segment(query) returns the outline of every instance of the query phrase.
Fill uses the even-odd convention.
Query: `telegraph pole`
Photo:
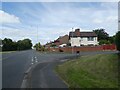
[[[75,46],[72,46],[72,54],[74,53],[74,49],[73,51],[74,47]],[[72,29],[72,39],[73,37],[73,27]],[[73,43],[75,42],[71,39],[73,45],[75,45]]]
[[[37,28],[37,43],[36,50],[38,50],[38,25]]]

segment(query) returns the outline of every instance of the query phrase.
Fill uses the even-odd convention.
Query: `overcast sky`
[[[47,42],[52,41],[56,39],[60,36],[62,36],[69,33],[70,32],[72,27],[75,28],[80,28],[82,32],[83,31],[91,31],[94,29],[100,28],[104,28],[109,35],[111,36],[115,34],[117,32],[118,28],[118,3],[116,2],[70,2],[43,2],[45,3],[39,2],[22,2],[24,3],[16,2],[17,3],[11,2],[4,2],[3,4],[2,2],[2,7],[0,10],[0,24],[2,24],[2,26],[0,26],[0,31],[2,30],[0,38],[6,38],[4,37],[10,38],[14,40],[17,40],[25,38],[30,38],[34,44],[38,41],[37,40],[44,44]],[[38,31],[38,40],[37,37],[37,29]]]

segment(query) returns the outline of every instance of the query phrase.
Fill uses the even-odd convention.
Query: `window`
[[[83,37],[82,36],[80,41],[83,41]]]
[[[88,37],[88,41],[94,41],[94,37]]]

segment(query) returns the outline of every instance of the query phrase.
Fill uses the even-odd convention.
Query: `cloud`
[[[104,22],[100,19],[94,19],[93,22],[96,23],[102,23]]]
[[[55,27],[54,29],[52,28],[45,28],[47,27],[41,28],[39,26],[37,30],[36,27],[32,27],[27,29],[25,28],[19,28],[21,27],[17,28],[15,28],[3,26],[2,27],[0,30],[1,31],[3,32],[0,32],[0,35],[3,35],[1,36],[0,37],[4,38],[8,37],[6,38],[12,38],[12,39],[17,41],[17,40],[21,39],[28,38],[32,39],[34,45],[36,42],[41,42],[41,44],[46,44],[44,43],[52,41],[56,39],[60,36],[62,36],[69,33],[70,30],[71,32],[71,29],[69,28],[64,29],[60,28],[56,30],[58,30],[58,32],[55,31]],[[38,39],[37,37],[38,35]]]
[[[118,21],[118,17],[116,16],[110,16],[106,18],[106,22],[117,22]]]
[[[0,23],[4,23],[2,24],[7,23],[20,23],[20,22],[19,18],[14,15],[8,13],[1,10],[0,11]]]
[[[21,22],[22,24],[20,26],[12,24],[12,28],[8,27],[10,28],[7,27],[3,29],[4,37],[10,37],[18,39],[19,38],[24,38],[28,37],[33,39],[34,45],[37,41],[37,34],[38,36],[38,40],[43,44],[45,44],[47,42],[52,41],[56,39],[60,36],[62,36],[69,33],[72,29],[71,28],[79,27],[81,30],[82,31],[91,31],[94,29],[100,28],[104,28],[108,34],[113,35],[116,33],[117,29],[117,10],[118,12],[116,5],[118,4],[116,3],[74,3],[41,3],[37,2],[39,3],[19,3],[17,6],[17,3],[15,9],[13,9],[10,11],[14,10],[19,16],[22,22]],[[37,32],[37,28],[35,27],[38,27],[38,35]],[[17,20],[20,22],[19,17]],[[24,13],[19,13],[22,12]]]

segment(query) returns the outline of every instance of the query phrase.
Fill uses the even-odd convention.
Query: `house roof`
[[[74,32],[70,32],[69,35],[71,37],[97,37],[96,33],[92,32],[80,32],[80,34],[79,35]]]

